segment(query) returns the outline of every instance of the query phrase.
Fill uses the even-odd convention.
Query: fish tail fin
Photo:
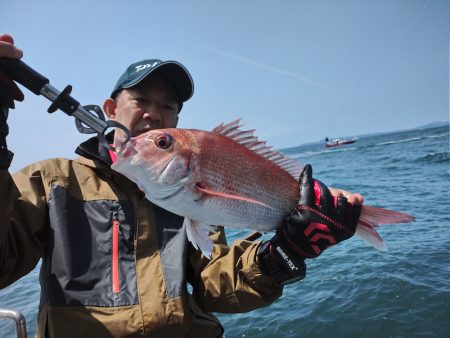
[[[414,217],[405,213],[394,211],[376,207],[363,205],[362,208],[360,218],[355,232],[370,245],[381,251],[388,251],[383,241],[375,229],[378,225],[385,224],[393,224],[411,222],[415,220]]]
[[[211,258],[213,247],[213,242],[209,235],[210,231],[214,229],[212,226],[186,218],[185,217],[184,223],[188,239],[196,249],[200,249],[205,257]]]

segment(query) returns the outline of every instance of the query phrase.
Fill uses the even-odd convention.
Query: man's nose
[[[144,119],[156,120],[160,120],[161,119],[161,115],[160,111],[156,105],[148,105],[146,108],[144,113],[143,116]]]

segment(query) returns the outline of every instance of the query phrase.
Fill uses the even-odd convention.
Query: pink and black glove
[[[285,221],[270,241],[263,243],[258,252],[260,266],[263,271],[272,275],[279,284],[288,284],[304,278],[306,271],[306,267],[304,263],[304,258],[314,258],[320,255],[325,249],[351,237],[354,235],[361,211],[361,205],[348,203],[345,197],[332,197],[330,190],[321,182],[312,178],[312,169],[310,165],[306,165],[299,179],[300,187],[300,197],[299,204],[293,212]]]

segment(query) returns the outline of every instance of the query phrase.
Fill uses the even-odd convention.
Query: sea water
[[[356,143],[335,148],[326,148],[321,144],[306,145],[283,150],[285,154],[296,159],[303,164],[311,163],[314,176],[328,185],[362,193],[367,204],[405,212],[416,217],[416,222],[408,224],[386,225],[379,228],[379,233],[388,247],[389,252],[379,252],[356,237],[327,250],[318,258],[307,261],[307,275],[304,280],[286,287],[282,296],[270,306],[247,313],[237,314],[216,314],[221,320],[225,328],[227,337],[392,337],[450,337],[450,173],[449,128],[444,127],[421,129],[361,137]],[[7,288],[0,291],[0,307],[19,310],[25,315],[30,338],[34,335],[39,296],[38,269]],[[15,328],[11,321],[0,320],[0,337],[15,337]],[[229,242],[249,234],[243,231],[228,231]]]

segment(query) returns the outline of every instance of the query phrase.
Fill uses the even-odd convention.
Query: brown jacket
[[[42,257],[40,280],[41,292],[37,332],[39,337],[220,337],[224,331],[220,323],[210,312],[244,312],[268,305],[281,295],[282,289],[276,286],[271,277],[261,273],[256,262],[256,251],[259,244],[243,240],[227,246],[222,228],[212,235],[216,243],[211,260],[206,259],[188,243],[182,218],[158,207],[148,201],[132,182],[111,170],[109,156],[94,138],[82,144],[76,151],[81,156],[74,160],[55,159],[34,163],[11,176],[5,170],[0,172],[0,288],[6,287],[31,271]]]

